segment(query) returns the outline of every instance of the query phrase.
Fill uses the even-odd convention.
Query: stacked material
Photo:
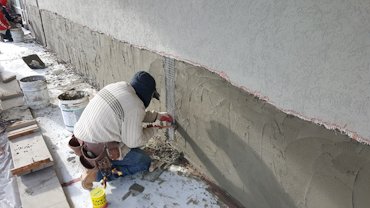
[[[10,177],[8,181],[4,181],[5,184],[10,184],[10,186],[15,186],[15,180],[17,182],[20,199],[23,208],[31,207],[61,207],[59,208],[69,207],[68,203],[55,171],[53,167],[54,161],[44,140],[37,123],[33,118],[30,109],[24,106],[23,98],[23,94],[18,82],[14,77],[10,81],[4,82],[0,82],[0,97],[2,106],[1,117],[1,136],[2,150],[0,155],[7,158],[0,158],[3,161],[13,162],[13,167],[10,171],[11,164],[9,167],[1,167]],[[7,201],[1,200],[0,205],[5,204],[9,207],[17,207],[17,200]]]

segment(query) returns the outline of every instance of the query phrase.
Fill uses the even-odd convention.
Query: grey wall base
[[[179,128],[176,134],[176,146],[205,174],[247,207],[259,208],[285,208],[289,207],[312,208],[329,208],[370,207],[370,176],[370,148],[354,141],[339,133],[289,115],[235,87],[217,75],[203,68],[194,66],[183,62],[175,61],[176,75],[175,89],[176,107],[176,117]],[[89,29],[48,11],[41,11],[48,48],[58,54],[60,59],[73,64],[79,72],[83,74],[98,87],[102,87],[109,83],[122,80],[128,80],[138,69],[148,69],[154,75],[163,98],[165,93],[163,62],[163,57],[155,53],[138,48]],[[163,103],[154,103],[150,108],[166,110]]]
[[[37,6],[31,5],[27,5],[26,3],[26,9],[28,14],[29,22],[29,26],[32,32],[35,37],[37,42],[45,46],[46,44],[45,36],[44,36],[42,20],[41,20],[39,11],[40,11]]]
[[[88,28],[74,23],[53,13],[43,11],[42,16],[47,44],[48,48],[56,52],[61,59],[73,64],[79,72],[87,76],[96,86],[101,87],[118,80],[126,80],[132,76],[138,69],[152,69],[158,61],[162,69],[162,57],[154,53],[135,48],[128,44],[117,40],[103,34],[92,31]]]
[[[339,133],[286,114],[267,103],[261,101],[230,84],[218,76],[200,67],[195,67],[185,63],[177,62],[176,99],[178,130],[178,147],[182,149],[199,168],[204,171],[233,196],[241,201],[247,207],[285,207],[333,208],[366,207],[370,206],[370,200],[367,194],[370,190],[370,180],[368,176],[370,172],[370,150],[369,146],[361,144]]]

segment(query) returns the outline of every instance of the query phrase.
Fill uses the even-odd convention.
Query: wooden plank
[[[4,83],[0,82],[0,97],[4,97],[16,94],[22,93],[22,91],[17,80],[12,80],[12,81],[8,83]]]
[[[24,105],[24,101],[23,97],[19,96],[14,97],[14,95],[18,95],[23,94],[21,89],[17,80],[14,80],[10,82],[5,84],[5,83],[0,82],[0,97],[6,98],[8,99],[2,99],[2,104],[3,110],[6,110],[15,107]]]
[[[1,115],[1,118],[4,120],[10,120],[14,119],[25,120],[30,120],[34,119],[29,108],[25,106],[21,107],[15,107],[11,109],[4,110]]]
[[[9,71],[5,71],[2,66],[0,69],[0,78],[3,83],[7,83],[11,81],[16,79],[16,75],[13,73]]]
[[[35,132],[35,133],[17,138],[9,140],[9,144],[11,151],[13,161],[14,165],[14,169],[17,176],[21,175],[36,171],[49,166],[53,165],[53,161],[52,157],[40,132]]]
[[[5,100],[2,101],[2,104],[3,110],[7,110],[15,107],[23,106],[25,104],[24,101],[23,97],[18,97],[14,98]]]
[[[11,82],[11,81],[16,79],[16,75],[11,75],[9,76],[3,76],[2,81],[4,83],[6,83]]]
[[[17,93],[10,94],[0,95],[0,99],[2,100],[6,100],[14,98],[23,96],[23,93],[19,92],[15,92]]]
[[[35,132],[39,131],[39,128],[37,124],[32,124],[34,125],[24,127],[19,129],[13,130],[8,132],[8,139],[10,140],[23,136],[34,133]]]
[[[13,171],[18,170],[14,173],[19,174],[16,178],[20,197],[23,208],[47,208],[51,207],[56,208],[66,208],[70,207],[67,200],[54,169],[54,167],[46,167],[53,164],[53,159],[40,132],[35,132],[35,133],[10,140],[9,141],[9,146],[11,150],[14,168]],[[16,125],[27,125],[20,128],[26,127],[29,122],[37,122],[33,118],[29,109],[27,108],[13,108],[2,112],[3,119],[7,120],[20,118],[24,121],[17,123],[13,130],[19,129]]]
[[[7,127],[7,130],[8,132],[14,130],[25,127],[32,125],[37,123],[35,119],[31,119],[33,120],[26,120],[18,121]]]
[[[15,175],[21,175],[29,173],[33,171],[33,172],[39,170],[43,169],[44,168],[49,167],[53,165],[53,162],[48,158],[43,160],[37,161],[28,165],[16,168],[11,169],[12,174]]]
[[[66,208],[70,207],[67,200],[53,167],[49,167],[39,171],[18,177],[17,178],[17,182],[22,205],[23,208],[51,208],[49,207],[58,208]]]

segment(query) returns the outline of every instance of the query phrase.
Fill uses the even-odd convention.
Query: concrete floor
[[[82,169],[76,157],[71,151],[67,145],[67,137],[72,133],[65,130],[61,112],[58,106],[57,96],[66,90],[73,88],[86,91],[92,96],[96,93],[96,89],[90,85],[86,83],[82,77],[74,73],[73,67],[58,62],[54,55],[48,52],[39,45],[32,43],[0,43],[0,57],[1,63],[6,70],[16,74],[18,80],[25,76],[36,75],[44,75],[47,79],[51,105],[43,109],[33,111],[34,116],[38,122],[45,140],[56,162],[55,168],[60,182],[64,183],[80,177]],[[142,179],[142,174],[137,174],[133,176],[124,177],[109,183],[106,190],[109,207],[227,207],[214,195],[208,191],[209,187],[205,182],[189,175],[190,169],[184,168],[177,166],[171,166],[170,170],[164,172],[156,182],[150,182]],[[89,192],[81,188],[80,182],[77,182],[63,188],[66,195],[70,203],[71,207],[83,208],[92,206],[90,201]],[[34,53],[38,54],[41,59],[45,62],[48,68],[41,70],[30,70],[20,57]],[[135,197],[130,197],[123,201],[120,198],[128,191],[129,186],[136,182],[145,187],[144,192]],[[99,186],[98,182],[94,186]]]

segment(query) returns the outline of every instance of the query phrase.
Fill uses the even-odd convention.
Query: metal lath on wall
[[[164,63],[165,78],[166,100],[166,108],[168,113],[175,118],[175,63],[174,59],[166,57],[165,56]],[[167,139],[174,140],[175,131],[174,128],[171,128],[167,129]]]

